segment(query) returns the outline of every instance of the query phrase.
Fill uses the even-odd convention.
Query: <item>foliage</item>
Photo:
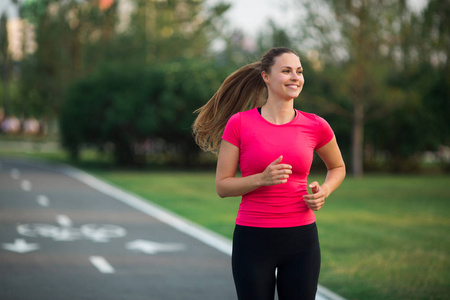
[[[85,50],[88,45],[98,45],[107,46],[111,45],[111,39],[108,33],[117,20],[115,6],[106,12],[102,12],[97,6],[83,1],[70,0],[64,1],[52,0],[34,1],[24,1],[21,7],[21,14],[25,20],[35,28],[34,33],[35,41],[38,46],[34,53],[25,57],[21,63],[21,87],[24,111],[25,114],[34,114],[38,117],[53,119],[59,114],[59,110],[65,98],[65,92],[71,82],[85,75],[97,65],[95,61],[89,59],[89,66],[86,65]],[[29,102],[34,102],[30,107]]]
[[[158,81],[158,74],[145,74],[141,71],[128,68],[118,68],[114,66],[101,69],[96,73],[74,84],[69,91],[67,100],[61,112],[60,122],[63,146],[69,149],[73,158],[77,158],[80,147],[84,144],[92,144],[101,147],[107,142],[112,142],[116,147],[116,154],[118,162],[125,162],[130,160],[132,141],[154,130],[153,124],[140,125],[143,113],[151,109],[152,102],[147,101],[160,91],[146,90],[149,86],[145,83]],[[138,121],[131,123],[132,119]]]
[[[109,8],[100,8],[97,1],[60,0],[24,1],[20,12],[35,28],[36,43],[39,45],[35,53],[25,58],[22,64],[22,87],[24,99],[34,98],[41,106],[40,115],[52,117],[57,116],[60,108],[66,96],[65,92],[71,83],[96,71],[98,67],[112,61],[127,64],[156,65],[177,59],[200,57],[207,54],[211,36],[215,31],[214,24],[229,7],[219,4],[210,9],[206,14],[202,13],[203,1],[186,0],[178,1],[148,1],[138,0],[130,2],[131,10],[124,12],[119,10],[118,0]]]
[[[194,163],[199,151],[198,147],[194,142],[191,132],[191,127],[196,116],[194,111],[205,104],[212,96],[226,76],[226,70],[204,60],[194,60],[190,59],[169,63],[163,66],[165,81],[164,90],[159,100],[158,112],[160,120],[158,136],[170,143],[177,145],[184,157],[184,163]]]
[[[137,8],[131,16],[130,26],[129,30],[125,32],[125,36],[130,37],[130,51],[136,53],[138,58],[143,60],[146,64],[152,64],[171,61],[174,58],[188,58],[199,57],[207,54],[210,41],[210,37],[214,31],[213,24],[219,16],[225,12],[219,9],[220,4],[212,9],[205,15],[201,13],[203,8],[203,1],[186,0],[178,1],[156,1],[136,0],[135,4]]]
[[[1,93],[0,104],[8,110],[9,108],[9,96],[10,98],[9,89],[9,76],[11,65],[10,57],[8,49],[9,43],[8,45],[7,25],[6,27],[7,16],[4,12],[0,16],[0,69],[1,75],[0,73],[1,82],[0,91]]]
[[[58,117],[61,121],[62,142],[75,159],[84,143],[102,148],[112,142],[116,161],[120,163],[135,163],[137,159],[134,154],[136,145],[148,138],[164,137],[165,144],[176,144],[177,151],[185,154],[184,162],[193,152],[193,142],[189,131],[193,118],[192,112],[211,96],[210,83],[221,72],[212,72],[207,64],[198,64],[199,59],[207,55],[211,39],[217,31],[216,24],[230,5],[220,3],[207,10],[203,11],[203,1],[186,0],[178,1],[147,1],[139,0],[128,2],[130,10],[124,12],[117,1],[110,7],[99,7],[97,1],[85,1],[32,0],[22,3],[21,15],[35,26],[37,51],[23,60],[21,64],[21,74],[22,112],[27,115],[34,114],[42,118]],[[193,74],[183,70],[186,66]],[[198,72],[202,76],[191,75]]]
[[[409,90],[409,98],[382,119],[377,119],[367,124],[367,141],[376,146],[376,150],[389,149],[388,164],[392,172],[404,172],[419,171],[421,162],[418,153],[436,150],[439,146],[450,142],[450,124],[447,117],[450,112],[450,104],[447,100],[450,96],[449,91],[445,86],[445,74],[442,70],[438,72],[428,65],[423,65],[417,70],[390,75],[390,84],[400,89]]]
[[[147,140],[163,139],[167,143],[176,147],[178,152],[183,153],[183,163],[188,164],[194,161],[198,151],[194,144],[191,134],[191,127],[195,116],[192,112],[211,97],[221,80],[217,71],[212,65],[204,61],[184,60],[164,64],[159,67],[148,68],[136,66],[111,65],[103,67],[97,72],[73,84],[69,90],[67,100],[62,110],[60,121],[63,146],[71,152],[73,160],[77,158],[80,148],[84,145],[94,145],[100,149],[104,148],[109,143],[114,146],[114,156],[117,163],[122,164],[133,164],[143,162],[136,148]]]
[[[300,39],[312,48],[308,51],[304,51],[304,55],[310,62],[314,79],[311,91],[308,79],[311,75],[306,68],[306,82],[305,93],[315,101],[315,110],[337,124],[336,115],[340,117],[339,127],[345,129],[347,137],[344,141],[350,141],[351,164],[353,176],[363,175],[363,162],[369,166],[375,152],[388,154],[388,158],[384,163],[398,171],[418,169],[420,152],[426,150],[436,150],[438,146],[448,143],[449,130],[438,131],[432,128],[447,126],[448,122],[444,115],[450,113],[447,103],[449,98],[449,56],[448,20],[444,15],[450,7],[441,1],[430,1],[423,13],[413,13],[404,1],[383,0],[343,1],[326,0],[317,2],[299,1],[308,13],[299,35]]]

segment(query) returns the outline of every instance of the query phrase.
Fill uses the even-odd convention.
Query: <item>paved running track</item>
[[[70,166],[20,159],[0,158],[0,300],[88,299],[97,300],[225,300],[236,299],[232,277],[230,260],[231,246],[230,241],[127,192],[123,191]],[[316,300],[339,300],[344,299],[320,286]]]

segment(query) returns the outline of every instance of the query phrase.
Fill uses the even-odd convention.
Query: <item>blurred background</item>
[[[450,59],[450,2],[445,0],[284,0],[0,0],[0,157],[29,157],[69,163],[231,239],[239,200],[219,199],[214,188],[215,155],[202,153],[193,141],[191,126],[196,116],[194,111],[210,99],[227,75],[244,65],[258,60],[271,47],[286,46],[298,51],[304,68],[305,86],[295,104],[296,108],[322,116],[330,123],[335,132],[350,175],[317,215],[323,259],[320,283],[348,299],[447,299],[450,292],[449,230],[450,226]],[[324,180],[324,165],[318,158],[313,164],[310,180]]]
[[[305,71],[306,85],[296,104],[297,108],[323,116],[333,126],[351,174],[358,177],[365,172],[448,172],[450,168],[450,66],[449,58],[450,44],[449,1],[426,0],[290,1],[146,0],[2,0],[0,7],[0,66],[1,70],[0,103],[1,140],[4,148],[13,145],[36,150],[61,146],[72,161],[80,161],[85,150],[115,165],[141,165],[161,164],[181,166],[213,166],[215,158],[200,152],[193,142],[190,127],[195,117],[194,110],[206,103],[227,75],[242,65],[258,60],[265,51],[274,46],[288,46],[299,52]]]

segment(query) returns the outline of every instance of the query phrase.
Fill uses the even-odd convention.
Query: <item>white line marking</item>
[[[14,168],[12,170],[11,168],[10,174],[13,179],[18,179],[20,176],[20,171],[18,169]]]
[[[21,183],[21,188],[26,191],[30,191],[32,186],[30,181],[26,180],[23,180]]]
[[[140,240],[135,240],[126,244],[126,248],[130,250],[141,252],[148,254],[155,254],[159,252],[175,252],[184,250],[186,248],[184,244],[176,243],[159,243],[151,241],[144,240],[138,239]]]
[[[49,206],[49,198],[47,196],[43,195],[39,195],[38,197],[37,195],[37,200],[38,204],[42,206],[47,207]]]
[[[91,256],[90,259],[90,261],[101,273],[110,274],[115,272],[114,268],[102,257],[100,256]]]
[[[70,227],[74,224],[73,223],[70,218],[65,215],[57,215],[56,219],[58,224],[63,227]]]
[[[324,286],[318,285],[318,289],[316,297],[316,300],[347,300],[326,288]]]
[[[68,169],[65,174],[82,182],[109,196],[122,202],[142,212],[159,220],[180,231],[226,254],[231,256],[232,248],[232,244],[230,240],[177,215],[165,209],[147,201],[143,198],[124,191],[98,179],[80,170],[75,169],[75,171]]]

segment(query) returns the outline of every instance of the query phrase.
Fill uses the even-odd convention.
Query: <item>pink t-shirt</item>
[[[236,219],[236,224],[245,226],[260,227],[290,227],[306,225],[315,222],[315,216],[312,210],[308,208],[301,195],[308,194],[307,187],[307,178],[312,163],[314,151],[328,143],[334,136],[332,129],[324,119],[316,115],[296,110],[296,116],[291,122],[281,125],[276,125],[265,120],[256,109],[237,113],[230,118],[225,128],[222,138],[239,148],[240,152],[239,159],[239,165],[243,177],[263,172],[267,166],[283,154],[282,163],[291,164],[293,173],[289,176],[288,183],[271,186],[265,186],[243,195]]]

